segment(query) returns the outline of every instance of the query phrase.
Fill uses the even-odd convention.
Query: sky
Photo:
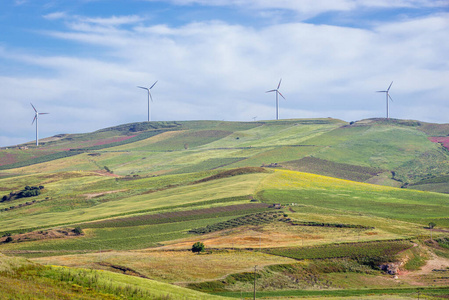
[[[149,86],[158,81],[152,90],[151,119],[155,121],[208,120],[244,121],[276,119],[275,94],[265,92],[276,88],[282,77],[280,90],[285,99],[279,99],[279,115],[281,119],[302,118],[338,118],[349,122],[367,118],[386,117],[386,94],[375,92],[391,87],[390,117],[437,123],[449,123],[449,0],[122,0],[0,0],[0,146],[10,146],[34,140],[35,134],[33,104],[39,112],[48,114],[39,116],[39,137],[47,137],[63,133],[85,133],[120,124],[147,121],[147,92],[136,86]]]

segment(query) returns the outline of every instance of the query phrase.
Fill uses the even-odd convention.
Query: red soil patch
[[[6,165],[15,163],[19,160],[17,160],[17,155],[16,155],[12,153],[5,153],[1,156],[0,161],[0,165]]]
[[[134,137],[137,135],[132,135],[130,136],[117,137],[113,138],[103,139],[92,141],[86,141],[78,142],[78,145],[70,148],[59,149],[62,151],[68,151],[71,149],[77,149],[90,147],[94,146],[105,145],[120,142]]]
[[[429,139],[431,142],[438,143],[442,144],[445,148],[449,150],[449,136],[445,136],[447,137],[429,137]]]

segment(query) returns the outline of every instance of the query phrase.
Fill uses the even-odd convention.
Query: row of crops
[[[292,258],[297,260],[314,259],[345,258],[355,259],[361,262],[365,262],[368,264],[375,264],[382,261],[389,261],[393,260],[396,254],[414,246],[409,240],[391,240],[389,241],[361,242],[357,243],[350,243],[332,244],[319,246],[305,247],[268,248],[263,250],[264,252],[269,254]]]
[[[204,234],[217,231],[233,228],[246,225],[256,225],[267,224],[274,221],[277,221],[284,214],[281,212],[262,212],[260,213],[251,214],[239,217],[223,222],[216,223],[211,225],[207,225],[206,227],[191,229],[188,233],[200,234]]]

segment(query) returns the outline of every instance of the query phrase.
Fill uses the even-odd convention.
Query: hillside
[[[124,288],[133,294],[134,299],[145,299],[149,293],[157,299],[209,299],[206,293],[230,297],[252,297],[254,265],[258,268],[257,290],[268,298],[285,299],[292,297],[359,296],[375,299],[376,295],[388,295],[413,299],[418,289],[430,298],[448,294],[449,279],[444,274],[449,268],[449,151],[445,148],[444,139],[449,133],[449,126],[402,120],[372,119],[349,123],[333,119],[301,119],[291,120],[248,122],[197,121],[136,123],[122,125],[86,134],[62,135],[43,140],[39,149],[27,144],[0,150],[0,234],[0,272],[2,282],[13,282],[30,288],[0,290],[10,295],[26,298],[39,283],[45,283],[62,297],[66,286],[78,286],[70,291],[70,297],[94,298],[101,294],[106,299],[117,299]],[[198,255],[188,251],[197,240],[206,244],[207,253]],[[84,274],[90,281],[81,280],[73,274]],[[392,279],[390,267],[399,278]],[[438,263],[436,270],[425,266]]]
[[[445,140],[449,134],[449,124],[429,124],[416,121],[375,119],[358,121],[350,124],[334,119],[300,119],[293,120],[250,122],[192,121],[176,122],[146,122],[121,125],[86,134],[60,135],[41,141],[41,147],[37,148],[29,144],[0,150],[0,170],[14,169],[22,173],[73,171],[111,171],[118,176],[148,176],[186,173],[226,168],[277,164],[290,169],[357,181],[442,192],[449,192],[445,186],[449,172],[449,153]],[[59,159],[57,163],[44,164]],[[3,175],[11,175],[10,170]]]

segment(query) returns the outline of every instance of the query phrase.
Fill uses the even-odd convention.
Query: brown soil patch
[[[426,263],[420,270],[411,272],[409,271],[401,271],[399,274],[399,279],[412,285],[425,286],[430,284],[435,285],[449,285],[449,259],[437,256],[433,252],[429,252],[430,258]]]
[[[303,240],[319,239],[323,238],[318,235],[302,234],[290,232],[286,232],[281,230],[265,230],[259,226],[246,226],[242,227],[216,232],[199,236],[195,236],[180,240],[169,242],[164,246],[157,248],[159,250],[166,250],[170,249],[174,250],[183,249],[191,249],[193,243],[199,241],[203,242],[207,248],[253,248],[280,247],[296,245],[300,245]]]
[[[101,196],[108,194],[110,194],[120,192],[126,191],[126,189],[122,189],[120,190],[116,190],[103,192],[95,193],[84,194],[81,196],[85,196],[88,199],[90,199]]]
[[[11,237],[13,238],[13,242],[21,242],[41,240],[50,239],[55,239],[73,237],[80,236],[70,229],[52,229],[50,230],[45,230],[30,232],[22,234],[12,235]],[[0,243],[4,242],[5,241],[7,237],[4,237],[0,238]]]

